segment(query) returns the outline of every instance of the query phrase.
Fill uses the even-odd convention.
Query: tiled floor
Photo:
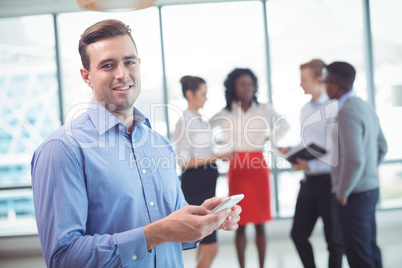
[[[301,268],[302,266],[296,251],[290,239],[286,236],[274,237],[268,239],[268,244],[265,267],[274,268]],[[398,268],[402,267],[402,220],[399,228],[391,228],[379,230],[378,241],[382,251],[383,265],[384,268]],[[229,240],[225,238],[219,245],[219,251],[217,256],[213,263],[212,268],[226,268],[239,267],[238,265],[234,242],[232,234]],[[323,236],[320,232],[316,232],[310,240],[313,245],[317,267],[328,267],[328,257],[325,240]],[[251,268],[258,268],[258,261],[257,252],[253,238],[253,234],[251,234],[246,249],[246,267]],[[195,250],[183,253],[185,263],[185,267],[195,267]],[[343,267],[349,267],[345,256],[343,262]],[[219,234],[218,238],[223,235]],[[269,230],[269,225],[267,229]]]
[[[274,268],[297,268],[302,267],[297,254],[291,241],[288,234],[290,228],[291,220],[275,220],[267,224],[266,227],[268,234],[268,244],[265,267]],[[392,212],[384,219],[379,219],[378,241],[382,251],[384,268],[402,268],[402,214],[400,211],[396,213]],[[229,268],[238,267],[235,249],[233,242],[233,232],[218,231],[219,247],[219,252],[211,268]],[[4,254],[5,250],[3,244],[0,248],[0,268],[42,268],[46,267],[41,255],[19,255],[15,252],[11,254]],[[325,241],[321,233],[322,223],[319,222],[311,239],[315,253],[317,267],[327,267],[327,254]],[[246,267],[251,268],[258,267],[257,257],[257,253],[253,239],[254,234],[253,227],[247,227],[248,243],[246,251]],[[195,250],[192,250],[183,252],[184,264],[185,268],[191,268],[195,267]],[[348,267],[346,259],[344,257],[344,267]],[[390,221],[395,222],[390,225]]]

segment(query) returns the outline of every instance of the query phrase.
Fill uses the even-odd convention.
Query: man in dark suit
[[[333,167],[331,172],[332,184],[332,190],[335,194],[338,202],[337,211],[343,235],[345,251],[350,267],[382,267],[381,254],[376,241],[376,230],[375,209],[379,195],[379,182],[378,167],[387,151],[387,144],[380,126],[378,118],[374,110],[368,103],[357,97],[353,88],[356,72],[353,66],[345,62],[334,62],[327,66],[327,74],[324,80],[329,98],[338,100],[339,111],[338,116],[338,126],[333,133],[334,147],[338,147],[338,154],[333,154],[338,164]]]

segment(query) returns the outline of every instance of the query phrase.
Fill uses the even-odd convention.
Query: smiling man
[[[237,206],[215,214],[207,215],[210,210],[223,201],[219,198],[208,199],[200,206],[188,206],[179,187],[174,160],[168,165],[157,165],[164,159],[174,159],[173,152],[167,140],[151,129],[148,119],[133,106],[141,91],[140,62],[130,28],[122,22],[115,20],[105,20],[90,26],[81,36],[79,47],[82,62],[81,77],[93,91],[93,98],[86,112],[53,133],[35,152],[31,163],[32,184],[38,231],[44,257],[48,267],[183,267],[181,250],[197,247],[197,242],[217,229],[236,230],[241,208]]]

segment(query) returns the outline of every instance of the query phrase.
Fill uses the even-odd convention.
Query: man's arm
[[[344,204],[350,194],[360,179],[363,173],[364,163],[365,159],[364,156],[363,135],[362,119],[355,113],[349,110],[341,110],[338,119],[339,130],[338,135],[339,145],[339,163],[340,171],[338,180],[339,182],[336,192],[336,196],[339,201],[343,200]]]
[[[45,260],[48,267],[127,267],[134,257],[139,261],[148,255],[147,239],[144,229],[150,229],[146,227],[141,227],[119,233],[86,235],[86,228],[88,213],[88,201],[85,175],[82,166],[82,159],[78,160],[80,155],[60,141],[56,140],[49,143],[35,153],[32,163],[32,183],[36,216],[39,235]],[[190,206],[171,214],[168,219],[164,219],[149,225],[157,228],[152,233],[157,240],[157,244],[168,242],[175,242],[179,240],[186,242],[197,241],[206,234],[210,233],[225,216],[224,212],[217,218],[213,215],[200,217],[213,206],[218,204],[219,199],[208,206],[196,207]],[[200,228],[195,235],[189,229],[185,232],[193,237],[179,237],[185,225],[195,228]]]
[[[143,227],[120,233],[97,235],[86,235],[86,229],[88,210],[88,202],[85,175],[80,161],[77,160],[77,156],[61,141],[56,140],[48,143],[41,150],[36,152],[32,161],[32,182],[35,210],[39,236],[45,261],[48,267],[119,267],[128,265],[127,261],[132,261],[133,252],[140,258],[147,254],[146,242]]]
[[[388,150],[388,146],[381,128],[380,126],[378,139],[379,153],[378,165],[382,162]]]

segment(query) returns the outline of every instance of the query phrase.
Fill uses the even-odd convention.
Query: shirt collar
[[[232,111],[235,110],[241,110],[239,111],[244,112],[242,108],[241,109],[240,100],[239,102],[237,101],[233,101],[232,104]],[[255,101],[252,101],[250,108],[246,111],[248,112],[250,110],[254,109],[256,106],[257,105]]]
[[[341,108],[348,99],[351,98],[356,97],[356,93],[353,88],[347,92],[339,98],[338,103],[338,107]]]
[[[313,100],[311,100],[312,104],[319,104],[320,106],[327,103],[329,99],[329,98],[326,92],[323,92],[317,99],[314,103]]]
[[[90,103],[86,111],[90,119],[93,123],[99,134],[100,135],[104,134],[108,130],[117,125],[126,126],[122,122],[103,106],[96,101],[96,100],[92,98]],[[134,107],[133,111],[134,119],[134,128],[140,124],[144,124],[148,127],[151,128],[149,121],[139,110]]]
[[[136,108],[134,107],[133,111],[134,117],[134,128],[139,125],[141,124],[145,124],[147,127],[152,128],[151,126],[148,118]]]

